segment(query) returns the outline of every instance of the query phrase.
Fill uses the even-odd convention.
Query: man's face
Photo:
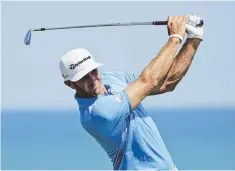
[[[100,75],[97,69],[94,69],[86,75],[81,79],[75,82],[73,82],[75,89],[76,89],[84,93],[88,96],[96,96],[100,94],[101,93],[102,85]]]

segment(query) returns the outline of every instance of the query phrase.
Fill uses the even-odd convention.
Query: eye
[[[89,78],[89,74],[87,74],[80,79],[82,81],[83,81]]]
[[[90,72],[93,73],[97,72],[97,69],[95,69]]]
[[[85,76],[80,79],[83,80],[89,79],[90,75],[91,74],[97,74],[98,70],[97,69],[93,69],[95,70],[89,71],[91,72],[85,75]]]
[[[85,75],[84,78],[83,76],[81,80],[85,80],[85,79],[89,78],[89,74]]]

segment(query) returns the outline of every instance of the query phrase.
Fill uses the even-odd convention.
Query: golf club
[[[61,27],[47,28],[31,29],[26,33],[24,40],[25,45],[30,45],[31,40],[32,32],[37,31],[55,30],[66,29],[83,28],[97,27],[101,27],[118,26],[129,26],[146,25],[167,25],[167,22],[169,21],[154,21],[152,22],[135,22],[119,23],[103,24],[84,25],[76,26]],[[199,23],[197,23],[198,26],[202,26],[203,24],[203,20],[200,20]]]

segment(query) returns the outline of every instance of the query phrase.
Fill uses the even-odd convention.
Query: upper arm
[[[130,102],[132,110],[133,109],[147,96],[150,94],[155,84],[154,80],[153,80],[150,78],[140,77],[134,81],[125,89],[128,95]]]
[[[154,81],[150,79],[152,78],[146,78],[142,76],[141,76],[137,78],[135,74],[126,73],[122,72],[117,72],[119,73],[116,73],[118,77],[128,84],[128,85],[125,89],[126,92],[128,97],[131,108],[132,109],[134,109],[145,97],[149,95],[153,86]]]

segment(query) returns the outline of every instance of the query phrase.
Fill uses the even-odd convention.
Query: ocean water
[[[44,110],[2,110],[1,127],[2,135],[1,148],[2,152],[1,157],[2,169],[13,170],[24,170],[28,169],[33,170],[64,170],[104,170],[112,169],[112,163],[98,143],[88,134],[83,129],[80,124],[79,113],[75,110]],[[153,108],[148,111],[156,123],[163,139],[178,169],[185,170],[226,170],[228,169],[235,170],[235,108],[205,108],[183,109],[155,109]]]

